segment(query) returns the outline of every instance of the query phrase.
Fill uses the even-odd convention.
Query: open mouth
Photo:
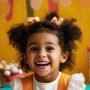
[[[46,66],[50,65],[50,62],[48,61],[39,61],[35,62],[35,65],[38,66]]]

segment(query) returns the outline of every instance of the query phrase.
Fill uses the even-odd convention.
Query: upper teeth
[[[48,62],[40,61],[40,62],[35,63],[37,64],[48,64]]]

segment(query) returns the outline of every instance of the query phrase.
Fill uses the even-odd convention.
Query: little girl
[[[13,27],[8,32],[10,43],[12,46],[18,50],[21,56],[20,61],[20,62],[22,69],[26,71],[26,72],[33,71],[33,74],[23,78],[18,78],[13,80],[13,90],[85,90],[84,78],[82,74],[75,74],[71,76],[61,72],[63,69],[68,68],[72,68],[75,62],[74,55],[75,50],[77,46],[75,42],[78,41],[80,41],[81,37],[82,34],[80,28],[73,22],[75,21],[74,19],[68,20],[58,19],[55,17],[50,21],[51,20],[39,21],[41,20],[37,17],[33,18],[29,18],[27,21],[28,24],[20,24]]]

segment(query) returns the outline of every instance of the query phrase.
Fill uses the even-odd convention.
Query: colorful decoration
[[[1,61],[3,62],[0,62],[0,71],[1,75],[3,78],[5,82],[9,82],[11,80],[16,77],[24,77],[25,76],[22,70],[18,65],[17,63],[11,63],[7,64],[5,61]]]
[[[49,12],[57,12],[58,14],[59,8],[59,0],[48,0],[48,6]]]
[[[30,2],[31,8],[34,10],[40,9],[42,5],[42,0],[29,0]]]
[[[12,17],[13,5],[13,0],[0,0],[0,15],[1,19],[3,17],[5,17],[6,20],[10,20]]]

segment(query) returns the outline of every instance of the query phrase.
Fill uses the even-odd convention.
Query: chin
[[[41,77],[46,77],[50,74],[47,72],[39,72],[35,74],[38,76]]]

